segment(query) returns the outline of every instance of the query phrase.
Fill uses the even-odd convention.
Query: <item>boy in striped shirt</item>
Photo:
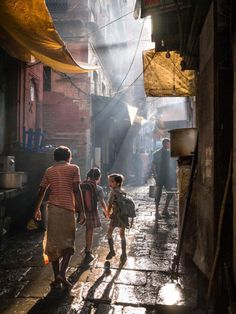
[[[44,239],[44,251],[49,260],[52,264],[55,280],[51,285],[54,287],[58,287],[62,285],[71,289],[71,284],[66,278],[66,271],[71,257],[74,253],[75,249],[74,245],[75,239],[76,218],[75,214],[78,209],[77,207],[79,203],[83,207],[79,210],[80,214],[80,222],[81,224],[85,222],[84,206],[79,201],[78,196],[81,195],[81,190],[79,185],[80,181],[80,170],[78,166],[70,163],[71,159],[71,152],[69,148],[65,146],[58,146],[54,152],[54,156],[55,164],[47,169],[46,170],[41,182],[36,204],[34,217],[39,221],[41,218],[40,207],[46,192],[49,188],[49,198],[47,207],[48,211],[48,219],[46,231]]]

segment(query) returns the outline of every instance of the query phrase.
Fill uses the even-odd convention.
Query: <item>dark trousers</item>
[[[156,185],[156,191],[155,200],[156,208],[158,208],[160,201],[162,193],[162,190],[164,186],[168,192],[167,195],[165,205],[165,209],[167,209],[170,202],[170,201],[174,195],[174,193],[170,193],[167,189],[164,184],[160,184]]]

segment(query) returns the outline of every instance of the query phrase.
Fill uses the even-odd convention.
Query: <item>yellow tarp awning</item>
[[[90,65],[86,63],[75,61],[66,47],[64,43],[54,27],[53,22],[44,0],[0,0],[0,45],[12,56],[23,61],[32,61],[32,56],[54,69],[54,70],[67,73],[82,73],[98,69],[98,67]]]
[[[173,51],[170,52],[170,57],[166,59],[166,52],[157,52],[153,49],[143,52],[143,67],[144,84],[145,92],[147,96],[155,97],[168,96],[195,96],[195,72],[190,70],[181,71],[181,58],[179,54]]]

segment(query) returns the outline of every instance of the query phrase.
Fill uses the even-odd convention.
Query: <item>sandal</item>
[[[77,221],[80,225],[84,225],[86,221],[86,217],[83,217],[82,221],[79,215]]]
[[[84,225],[86,221],[85,217],[83,220],[79,220],[79,223],[80,225]]]

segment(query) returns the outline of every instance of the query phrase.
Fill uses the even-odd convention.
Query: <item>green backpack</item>
[[[129,196],[127,196],[127,194],[122,192],[118,194],[116,199],[117,205],[119,209],[120,216],[129,216],[127,217],[132,218],[136,217],[136,212],[134,200]]]

